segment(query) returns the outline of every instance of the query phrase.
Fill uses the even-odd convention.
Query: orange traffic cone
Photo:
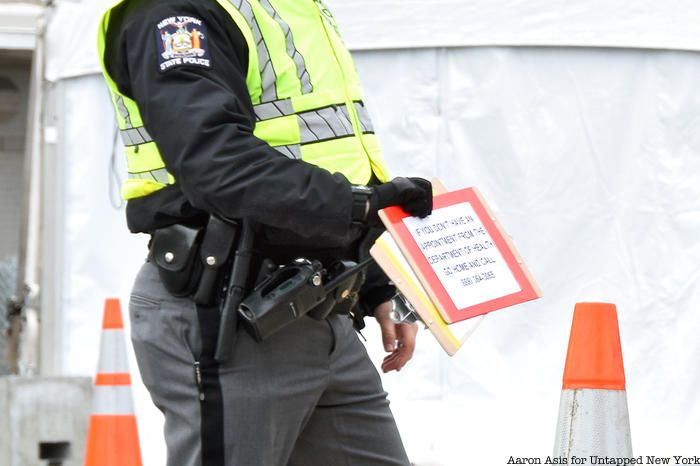
[[[554,452],[555,457],[568,458],[568,464],[572,464],[572,457],[587,458],[591,456],[625,458],[632,458],[632,450],[624,371],[616,308],[614,304],[602,303],[578,303],[575,308],[566,361]]]
[[[131,390],[131,380],[128,366],[122,317],[119,300],[112,298],[106,300],[102,327],[103,329],[98,370],[95,380],[95,389],[93,401],[93,409],[89,424],[84,466],[142,466],[141,456]]]

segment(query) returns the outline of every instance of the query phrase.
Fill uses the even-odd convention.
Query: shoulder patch
[[[177,66],[195,66],[211,68],[211,60],[208,47],[208,40],[206,27],[202,20],[191,16],[172,16],[163,19],[156,24],[157,51],[159,49],[158,62],[159,71],[164,72]]]

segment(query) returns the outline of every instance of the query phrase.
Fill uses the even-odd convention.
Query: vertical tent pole
[[[12,372],[27,375],[36,375],[39,370],[39,330],[41,253],[42,175],[41,166],[43,154],[44,49],[44,16],[40,15],[37,21],[36,43],[33,55],[30,82],[29,105],[22,198],[23,205],[16,296],[11,305],[11,319],[7,347],[8,363]]]

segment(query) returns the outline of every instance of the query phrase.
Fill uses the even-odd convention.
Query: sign
[[[380,212],[380,216],[446,322],[451,323],[463,320],[540,297],[540,292],[514,247],[493,217],[475,188],[469,188],[434,196],[434,213],[423,219],[411,217],[398,207],[390,207]]]

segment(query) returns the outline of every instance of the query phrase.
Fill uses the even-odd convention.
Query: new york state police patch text
[[[157,47],[159,51],[158,60],[159,71],[163,72],[178,66],[195,66],[211,68],[211,59],[209,53],[207,32],[205,24],[200,19],[189,16],[171,16],[158,22],[156,33]]]

